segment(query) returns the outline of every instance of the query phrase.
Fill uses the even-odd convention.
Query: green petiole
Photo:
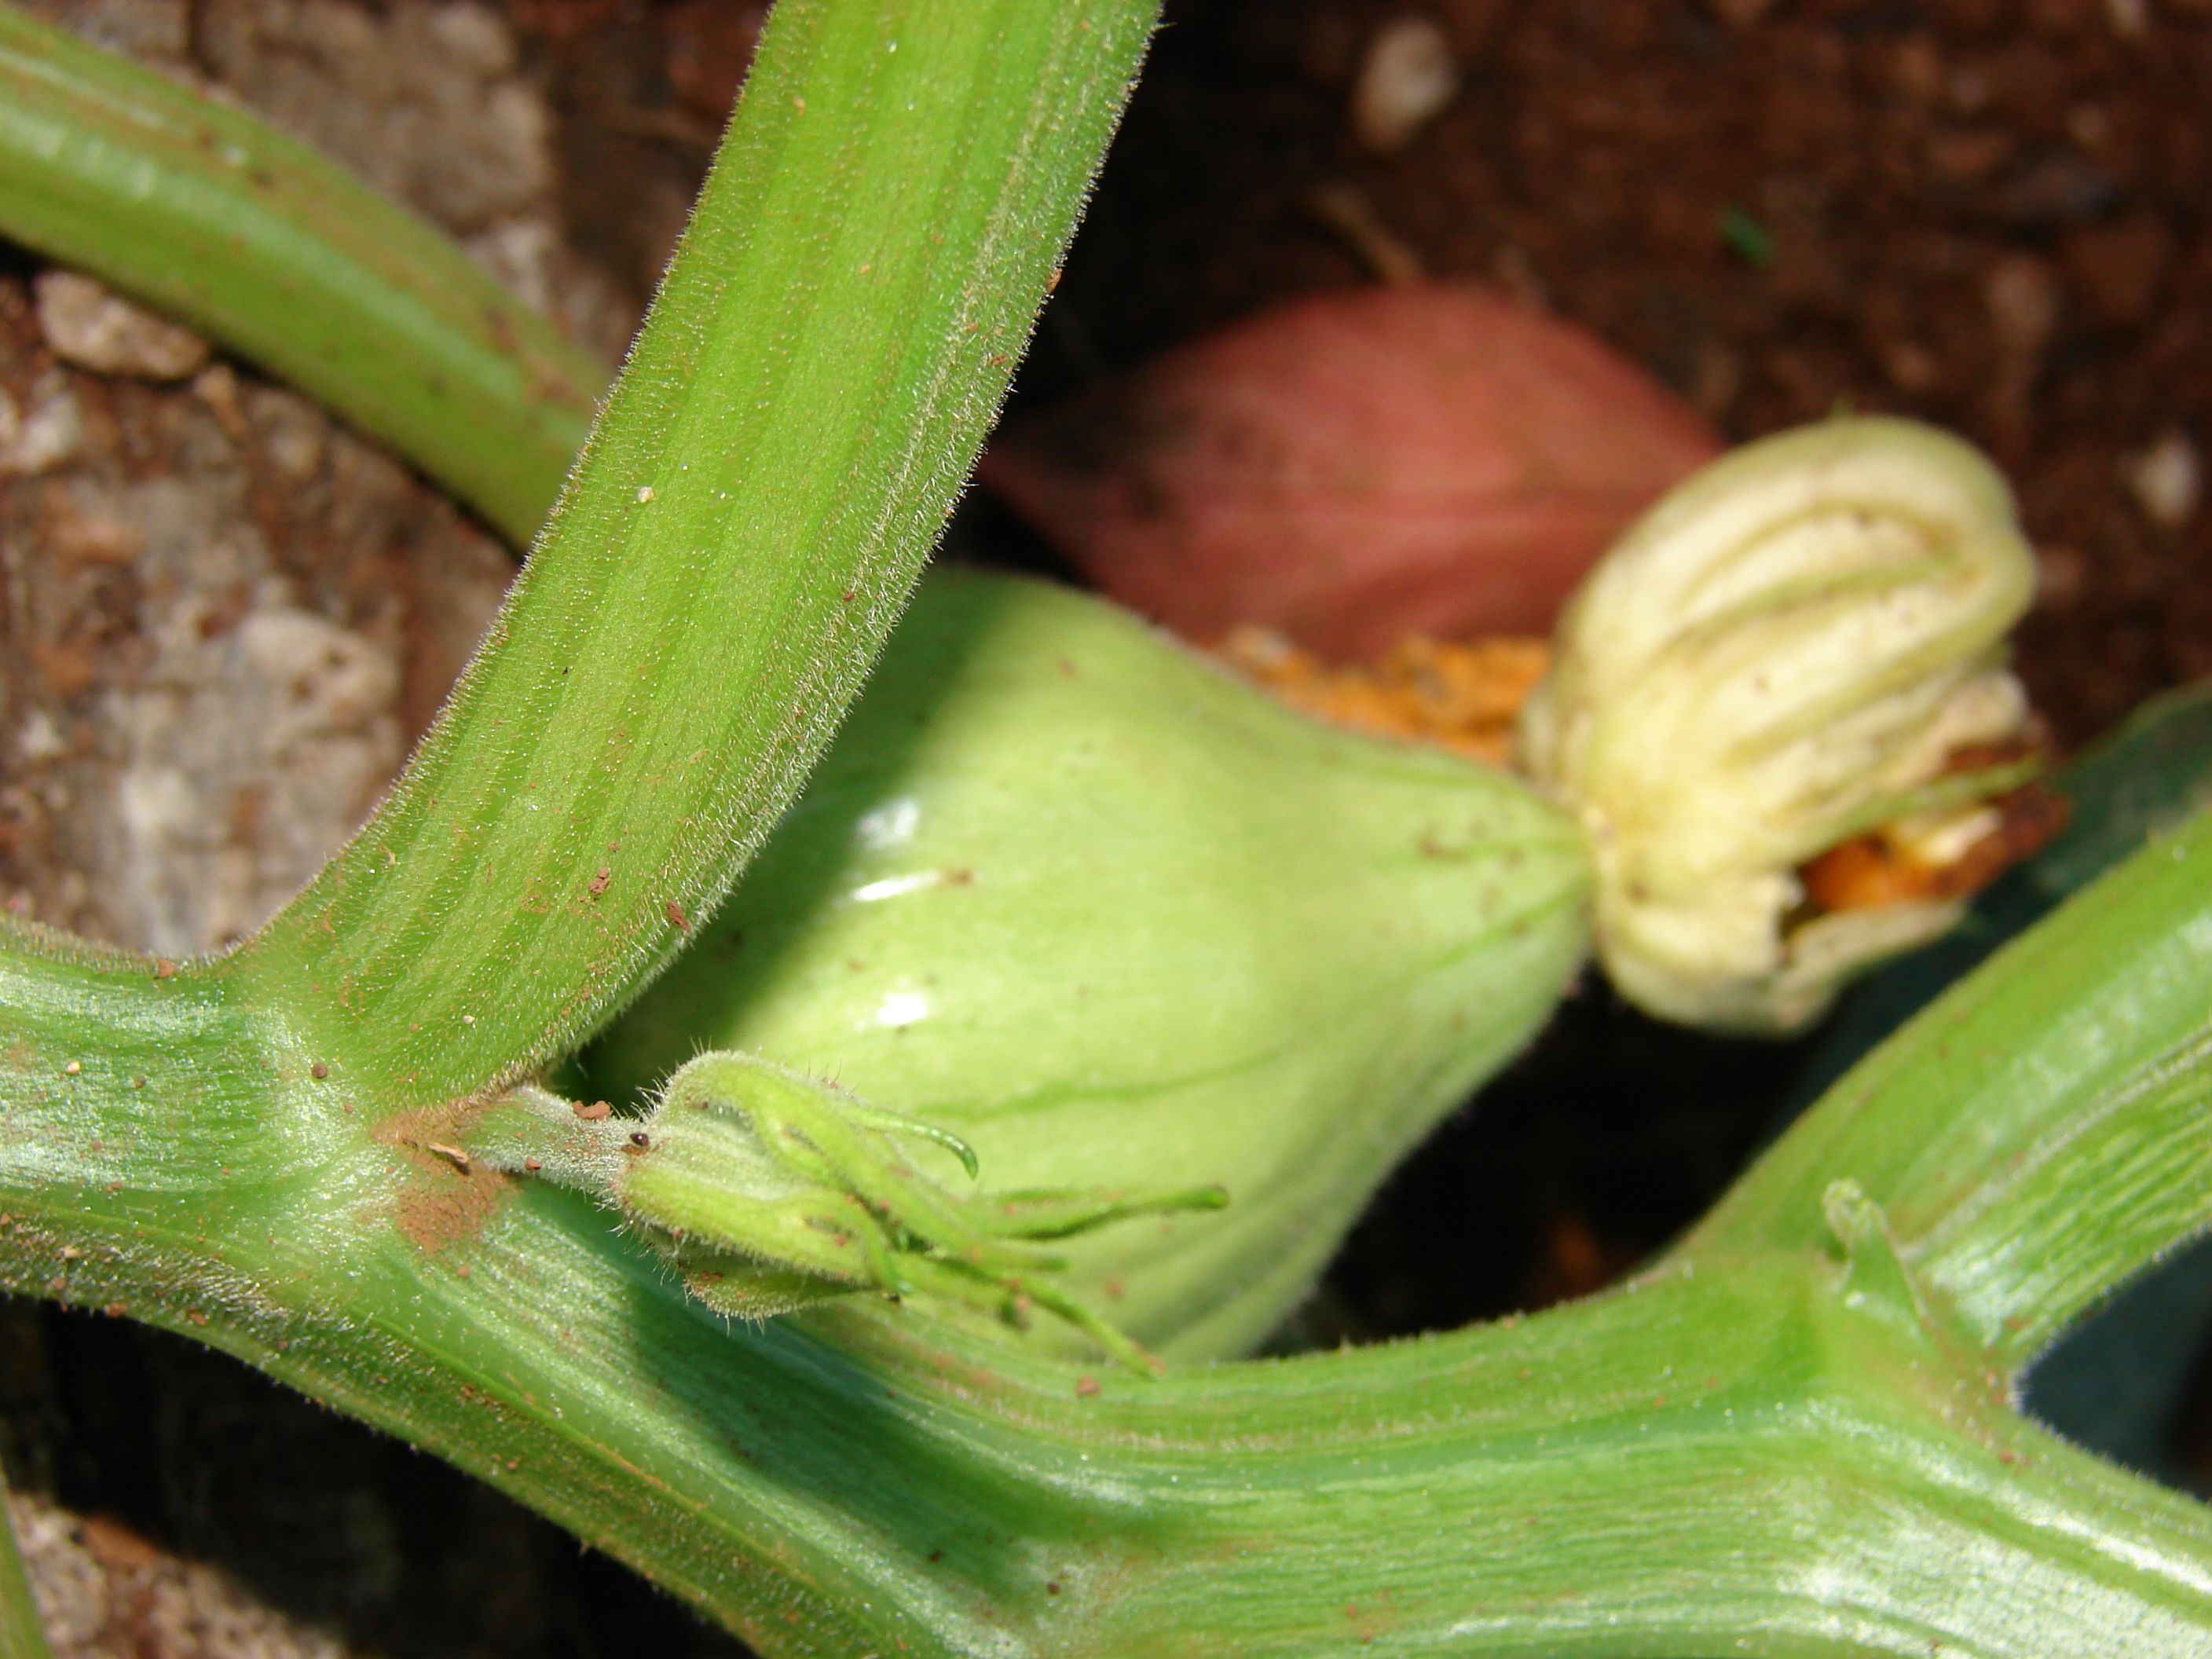
[[[82,43],[9,6],[0,5],[0,224],[9,237],[61,262],[90,270],[276,372],[400,451],[522,545],[534,535],[587,428],[607,371],[484,273],[437,229],[258,120]]]

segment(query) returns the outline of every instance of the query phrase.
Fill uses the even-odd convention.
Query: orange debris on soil
[[[2069,812],[2064,798],[2039,782],[2031,782],[1988,803],[1997,819],[1990,830],[1950,861],[1939,865],[1919,860],[1882,830],[1841,843],[1819,856],[1798,871],[1808,903],[1816,911],[1826,913],[1916,901],[1960,897],[1972,894],[2045,845],[2063,828]]]
[[[1492,765],[1504,765],[1512,750],[1514,724],[1522,703],[1549,664],[1550,647],[1540,638],[1496,635],[1466,641],[1441,641],[1417,635],[1404,637],[1371,665],[1329,665],[1271,629],[1246,625],[1231,631],[1215,649],[1222,659],[1278,698],[1317,717],[1370,733],[1427,741]]]

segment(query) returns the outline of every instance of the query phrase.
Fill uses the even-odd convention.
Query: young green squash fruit
[[[746,1050],[953,1133],[974,1147],[992,1188],[1222,1186],[1231,1200],[1220,1212],[1165,1216],[1066,1241],[1067,1285],[1141,1344],[1172,1359],[1247,1351],[1294,1306],[1374,1188],[1407,1151],[1538,1029],[1583,957],[1589,866],[1577,825],[1518,782],[1438,750],[1372,740],[1295,715],[1113,606],[1073,592],[1009,576],[942,570],[927,578],[853,714],[797,804],[692,947],[584,1056],[590,1088],[639,1102],[702,1048]],[[1041,1322],[1020,1339],[1073,1352],[1079,1339]]]

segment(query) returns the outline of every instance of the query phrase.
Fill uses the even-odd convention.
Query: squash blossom
[[[1534,1034],[1576,970],[1586,947],[1589,864],[1576,823],[1518,781],[1443,752],[1342,732],[1294,714],[1105,602],[1024,580],[933,573],[808,789],[695,944],[584,1056],[585,1084],[611,1100],[652,1101],[670,1073],[703,1049],[749,1052],[970,1144],[993,1189],[1085,1188],[1127,1194],[1219,1186],[1230,1201],[1216,1212],[1178,1207],[1055,1243],[1066,1294],[1167,1358],[1228,1356],[1256,1344],[1299,1299],[1376,1185],[1409,1148]],[[1097,1346],[1066,1316],[1016,1331],[988,1310],[915,1278],[912,1301],[1060,1352]]]
[[[2005,814],[1990,802],[2034,774],[2037,746],[2023,692],[2004,665],[2002,638],[2031,600],[2033,568],[2003,481],[1982,457],[1958,440],[1901,419],[1835,419],[1744,447],[1707,467],[1664,497],[1607,554],[1562,617],[1553,666],[1522,709],[1519,763],[1586,826],[1597,867],[1596,935],[1602,963],[1624,994],[1659,1017],[1728,1030],[1785,1033],[1815,1018],[1853,974],[1950,927],[1964,901],[1945,872],[1990,866],[1987,849],[2005,841]],[[1834,897],[1819,878],[1873,832],[1893,866],[1926,873],[1865,900]]]

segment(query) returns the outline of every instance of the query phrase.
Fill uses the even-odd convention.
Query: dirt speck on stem
[[[403,1234],[427,1255],[434,1255],[457,1242],[477,1237],[513,1194],[515,1184],[498,1171],[475,1163],[458,1144],[460,1127],[471,1115],[471,1103],[460,1101],[397,1115],[379,1127],[376,1137],[400,1149],[414,1169],[392,1203],[391,1218]]]

